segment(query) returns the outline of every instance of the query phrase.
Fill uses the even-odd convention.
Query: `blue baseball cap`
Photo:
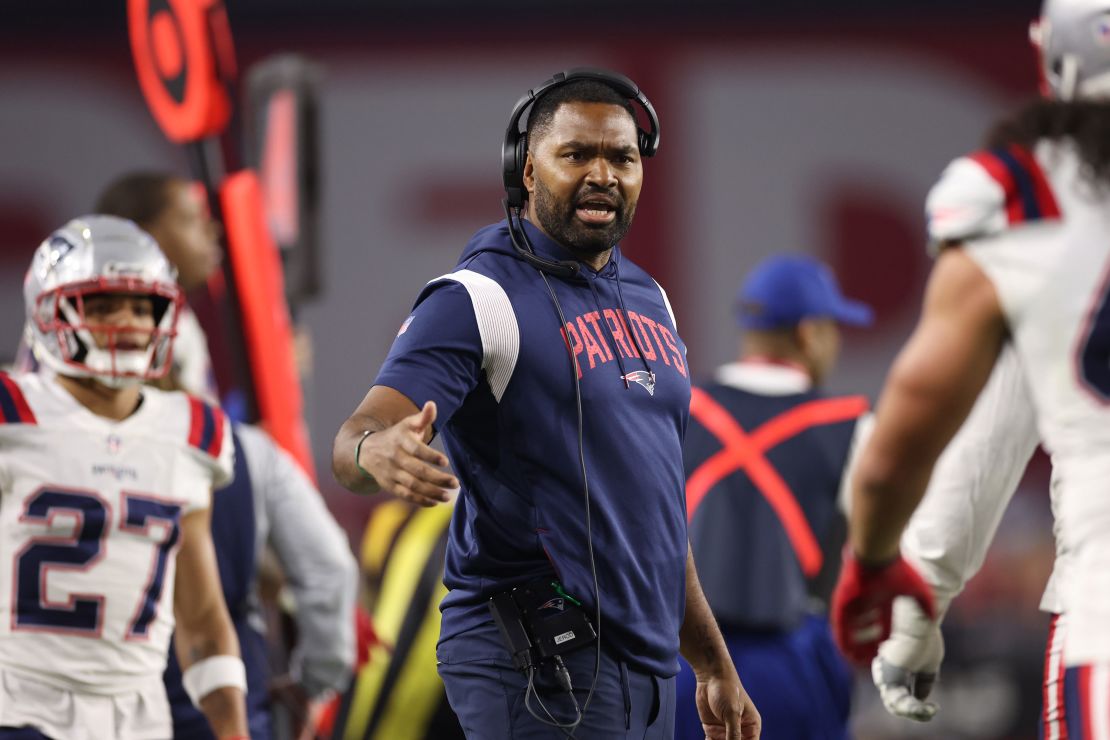
[[[742,328],[760,330],[779,328],[794,325],[807,318],[830,318],[844,324],[866,326],[873,322],[873,310],[866,304],[843,296],[833,273],[825,264],[810,256],[799,254],[780,254],[767,258],[751,271],[741,285],[736,296],[735,311],[738,322]]]

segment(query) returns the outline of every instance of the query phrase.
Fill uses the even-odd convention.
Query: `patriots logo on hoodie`
[[[655,373],[642,370],[637,370],[626,374],[621,378],[627,383],[630,381],[638,384],[645,388],[651,397],[654,395],[655,380]]]

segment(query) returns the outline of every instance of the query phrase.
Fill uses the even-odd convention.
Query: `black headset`
[[[584,79],[595,80],[608,86],[626,98],[639,104],[647,114],[651,129],[645,130],[637,126],[637,144],[642,157],[653,157],[659,148],[660,130],[658,117],[652,104],[631,79],[618,73],[595,67],[576,67],[556,74],[536,88],[530,90],[519,99],[512,111],[502,147],[502,174],[506,195],[504,206],[514,246],[522,258],[542,272],[564,278],[572,277],[578,273],[579,265],[576,261],[563,261],[544,259],[535,254],[522,227],[515,226],[512,210],[516,209],[517,219],[526,199],[523,174],[528,148],[528,133],[519,128],[526,111],[542,97],[556,88]]]

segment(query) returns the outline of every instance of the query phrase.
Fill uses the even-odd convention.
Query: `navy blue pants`
[[[761,715],[763,740],[847,740],[853,672],[836,649],[827,620],[813,615],[793,632],[771,633],[734,632],[722,629],[730,653],[745,687]],[[691,667],[683,659],[678,676],[676,740],[703,740],[705,736],[694,703],[696,684]]]
[[[526,708],[527,677],[513,667],[509,654],[495,625],[489,623],[441,642],[437,648],[438,667],[452,708],[457,714],[467,737],[472,740],[524,740],[567,737],[563,731],[535,719]],[[572,735],[578,740],[672,740],[674,727],[675,677],[664,678],[636,671],[603,648],[596,687],[584,718]],[[569,723],[575,719],[574,705],[567,693],[557,683],[552,671],[545,667],[536,674],[535,683],[539,698],[558,722]],[[594,673],[596,646],[591,645],[564,656],[579,706],[585,702]],[[530,702],[532,710],[541,717],[550,720],[533,694]]]
[[[0,727],[0,740],[50,740],[50,738],[31,726],[18,727],[20,728],[6,727]]]

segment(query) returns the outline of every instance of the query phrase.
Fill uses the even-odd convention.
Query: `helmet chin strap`
[[[1077,96],[1078,89],[1079,65],[1077,58],[1074,55],[1066,54],[1061,57],[1061,63],[1059,93],[1059,99],[1067,101],[1074,100]]]
[[[143,350],[116,350],[113,357],[113,351],[98,348],[89,352],[85,362],[90,371],[90,375],[108,387],[117,388],[140,384],[145,380],[153,359],[153,347]]]
[[[72,378],[87,378],[93,380],[109,388],[118,389],[142,384],[145,380],[141,375],[121,375],[113,374],[109,371],[101,371],[94,366],[87,365],[80,367],[58,362],[53,356],[46,352],[35,351],[36,357],[56,374]]]
[[[152,345],[145,350],[110,350],[97,347],[93,338],[87,329],[78,329],[75,333],[77,341],[85,346],[85,356],[79,365],[69,364],[56,358],[45,348],[35,348],[35,355],[56,373],[70,377],[91,378],[108,387],[117,389],[140,384],[148,380],[146,371],[151,367],[156,349],[152,340]]]
[[[131,376],[117,376],[89,375],[93,378],[100,384],[113,389],[122,389],[137,386],[142,384],[143,380],[142,378]]]

